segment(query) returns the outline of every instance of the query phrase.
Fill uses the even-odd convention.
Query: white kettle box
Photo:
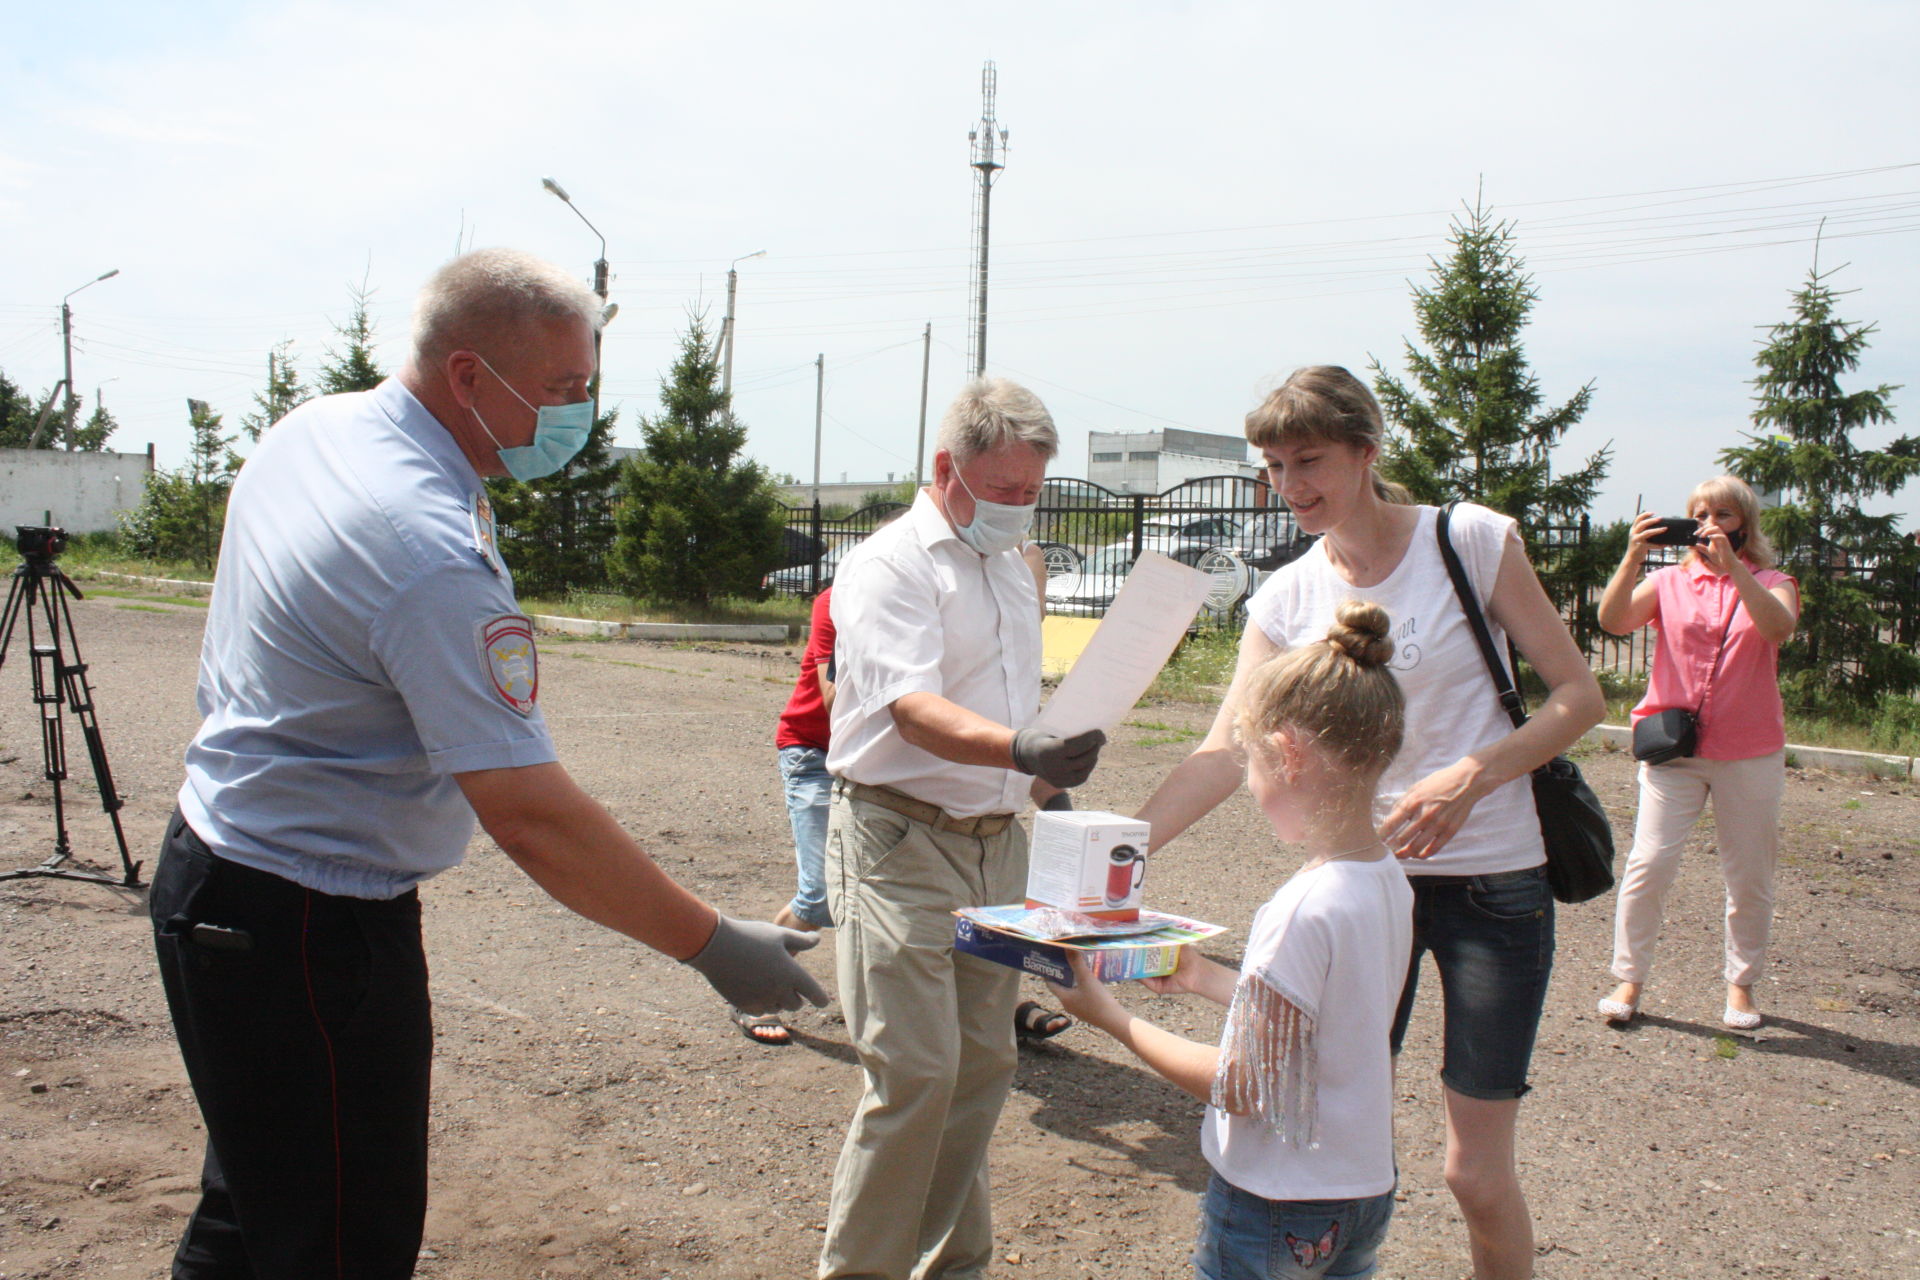
[[[1150,836],[1149,823],[1106,811],[1042,811],[1036,814],[1030,842],[1026,905],[1059,908],[1106,920],[1129,921],[1138,919]]]

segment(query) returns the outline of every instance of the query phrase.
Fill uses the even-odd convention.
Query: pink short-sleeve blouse
[[[1785,747],[1784,715],[1777,674],[1778,647],[1761,636],[1739,601],[1733,580],[1691,557],[1681,564],[1657,570],[1650,578],[1657,591],[1656,643],[1647,693],[1632,714],[1632,721],[1669,709],[1699,710],[1697,757],[1736,761],[1769,754]],[[1794,580],[1791,576],[1772,569],[1755,569],[1755,577],[1766,590]],[[1726,650],[1715,670],[1722,632],[1727,633]]]

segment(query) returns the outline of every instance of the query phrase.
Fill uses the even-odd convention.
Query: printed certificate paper
[[[1112,730],[1143,696],[1190,625],[1213,584],[1211,576],[1154,551],[1142,552],[1087,646],[1033,726],[1064,738],[1095,728]]]

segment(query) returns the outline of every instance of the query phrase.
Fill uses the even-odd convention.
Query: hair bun
[[[1386,611],[1377,604],[1353,599],[1341,603],[1336,611],[1336,621],[1327,634],[1329,642],[1363,667],[1385,666],[1394,655],[1394,646],[1388,636],[1390,621]]]

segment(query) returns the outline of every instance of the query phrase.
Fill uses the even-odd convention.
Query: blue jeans
[[[1236,1187],[1214,1173],[1202,1198],[1200,1233],[1193,1260],[1198,1280],[1359,1280],[1375,1271],[1377,1251],[1386,1236],[1394,1205],[1393,1192],[1347,1200],[1272,1201]]]
[[[833,925],[826,898],[824,871],[825,847],[831,801],[832,778],[825,768],[826,751],[815,747],[795,746],[779,749],[778,760],[794,843],[797,872],[797,889],[788,909],[804,922],[823,928]]]
[[[1526,1079],[1556,950],[1554,904],[1543,867],[1477,876],[1409,875],[1414,892],[1413,944],[1409,967],[1391,1037],[1392,1051],[1398,1055],[1411,1016],[1423,952],[1431,950],[1441,979],[1443,1007],[1442,1083],[1464,1096],[1491,1101],[1520,1099],[1529,1089]]]

